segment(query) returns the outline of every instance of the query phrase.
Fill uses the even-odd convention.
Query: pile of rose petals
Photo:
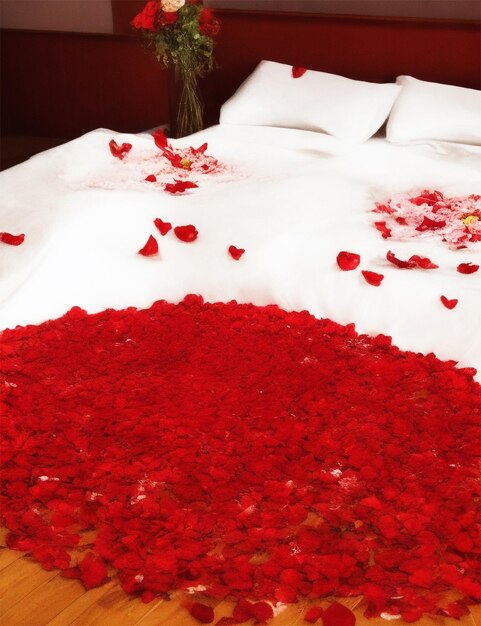
[[[58,320],[2,332],[0,336],[0,455],[3,479],[1,499],[2,523],[9,528],[8,546],[29,552],[47,569],[60,568],[65,576],[80,578],[88,589],[103,583],[113,565],[125,591],[147,601],[177,589],[204,588],[206,597],[238,599],[237,616],[269,617],[275,604],[363,594],[367,602],[366,615],[397,614],[412,622],[424,613],[461,616],[469,604],[481,600],[479,531],[481,483],[478,469],[481,393],[470,369],[456,369],[454,363],[396,349],[388,337],[357,335],[352,325],[340,326],[328,320],[318,320],[306,312],[287,313],[274,306],[205,303],[195,295],[176,305],[160,301],[147,310],[128,309],[89,315],[77,307]],[[96,539],[87,555],[76,552],[82,530],[96,529]],[[214,617],[202,603],[189,609],[203,621]],[[344,613],[335,604],[325,617]]]

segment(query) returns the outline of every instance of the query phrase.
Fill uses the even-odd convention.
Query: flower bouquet
[[[208,71],[213,70],[213,37],[219,32],[220,24],[210,9],[203,7],[202,0],[152,0],[147,2],[143,9],[131,22],[132,26],[143,35],[149,48],[164,67],[174,66],[176,78],[183,83],[178,107],[176,135],[183,136],[196,132],[203,127],[203,107],[198,90],[198,78]]]

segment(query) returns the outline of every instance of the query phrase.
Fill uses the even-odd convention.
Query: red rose
[[[178,12],[165,12],[165,10],[162,14],[162,23],[166,25],[171,25],[177,22],[178,16]]]
[[[158,8],[158,1],[152,0],[147,2],[143,9],[139,14],[135,16],[131,23],[137,30],[140,29],[151,30],[152,32],[155,28],[155,20]]]

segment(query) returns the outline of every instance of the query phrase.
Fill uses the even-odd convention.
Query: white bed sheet
[[[302,310],[343,323],[355,322],[358,332],[390,334],[398,347],[458,361],[461,366],[474,366],[481,372],[481,272],[466,276],[455,271],[459,262],[481,263],[481,243],[464,250],[452,250],[435,238],[409,241],[384,240],[372,225],[374,204],[395,194],[431,188],[450,195],[481,193],[481,148],[435,143],[404,147],[376,138],[353,148],[329,136],[309,131],[260,127],[216,126],[173,144],[183,146],[209,143],[208,152],[230,167],[225,174],[198,176],[199,188],[175,197],[142,181],[147,161],[159,153],[149,135],[124,135],[101,128],[1,173],[0,231],[26,234],[25,243],[17,247],[0,244],[0,329],[44,321],[61,315],[75,305],[94,313],[107,308],[144,307],[161,298],[175,303],[189,293],[201,294],[207,302],[234,300],[262,305],[274,303],[287,310]],[[404,260],[415,253],[430,257],[440,267],[434,271],[400,270],[385,260],[388,249]],[[175,225],[194,224],[200,233],[196,242],[188,244],[178,241],[171,232],[162,238],[152,223],[158,217]],[[358,272],[341,272],[335,262],[339,250],[355,251],[363,257]],[[132,143],[134,147],[123,162],[113,158],[107,146],[111,138]],[[136,254],[151,233],[159,240],[160,256],[148,258]],[[367,285],[359,270],[368,269],[386,275],[380,287]],[[240,261],[234,261],[226,251],[230,244],[247,250]],[[448,311],[439,301],[440,295],[460,300],[456,308]]]

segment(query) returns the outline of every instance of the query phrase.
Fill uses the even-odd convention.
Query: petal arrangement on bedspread
[[[77,307],[58,320],[2,332],[0,337],[1,457],[3,467],[2,510],[10,547],[29,551],[45,568],[59,567],[67,576],[80,578],[88,588],[102,583],[108,575],[107,563],[117,568],[124,591],[150,599],[174,590],[203,586],[205,596],[273,603],[363,594],[368,602],[367,615],[399,614],[411,621],[425,613],[462,615],[469,603],[481,600],[479,526],[479,456],[480,388],[470,369],[456,369],[452,363],[395,348],[388,337],[358,335],[352,326],[316,319],[307,312],[287,313],[275,306],[203,303],[200,297],[190,296],[177,305],[159,301],[146,310],[128,309],[89,315]],[[82,529],[99,531],[87,554],[76,548]],[[192,605],[191,612],[204,616],[212,612]],[[445,591],[458,591],[459,601],[448,600]]]

